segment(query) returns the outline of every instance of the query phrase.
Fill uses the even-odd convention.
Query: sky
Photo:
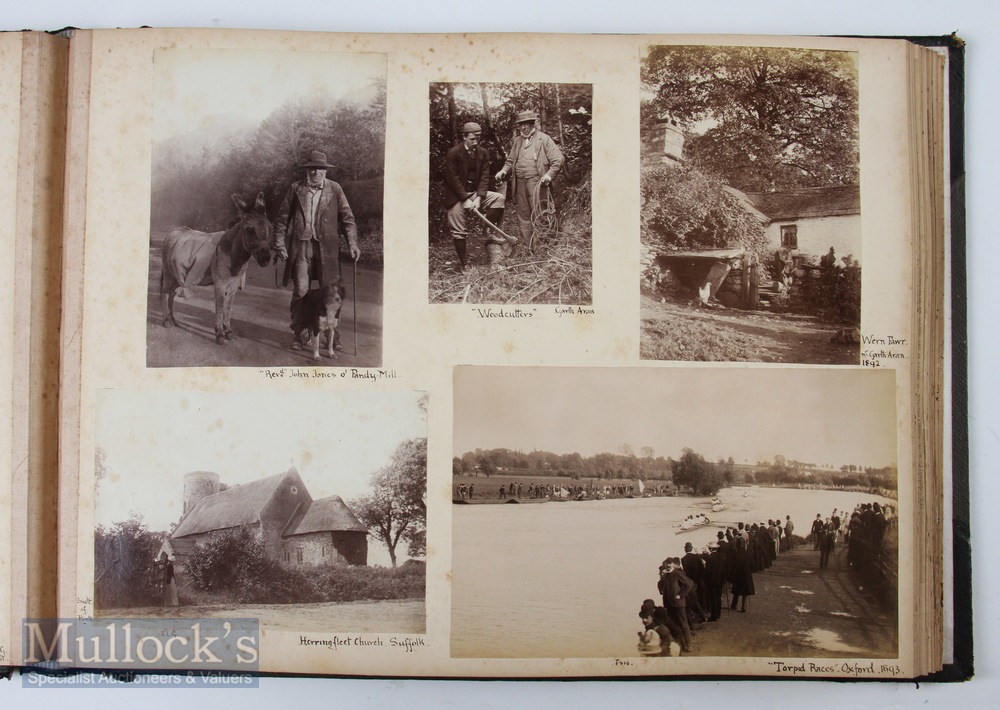
[[[178,49],[164,48],[155,51],[153,140],[157,141],[197,129],[213,116],[237,116],[248,123],[257,124],[290,98],[326,93],[338,99],[370,100],[375,94],[373,81],[386,78],[387,59],[385,54],[360,54],[313,52],[197,49]]]
[[[203,469],[219,473],[223,484],[246,483],[296,467],[313,500],[336,494],[347,500],[367,491],[371,474],[388,464],[397,445],[407,439],[427,436],[425,412],[418,406],[420,392],[178,392],[105,390],[99,393],[96,445],[106,450],[108,476],[98,484],[96,522],[105,525],[127,518],[133,510],[141,513],[152,531],[167,530],[182,514],[183,474]]]
[[[601,452],[618,452],[622,444],[629,444],[637,454],[647,445],[659,456],[678,458],[687,446],[711,460],[733,457],[737,463],[770,461],[777,455],[807,463],[882,467],[896,464],[895,393],[894,374],[890,371],[806,368],[594,368],[517,368],[457,367],[455,377],[455,425],[453,452],[456,457],[476,448],[509,448],[523,451],[542,450],[560,454],[577,452],[586,457]]]

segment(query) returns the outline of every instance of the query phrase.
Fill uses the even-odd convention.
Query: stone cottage
[[[763,226],[770,242],[776,249],[780,247],[795,255],[813,257],[825,255],[830,248],[834,248],[838,264],[842,258],[851,255],[857,262],[861,262],[861,225],[860,190],[858,184],[789,190],[767,193],[745,193],[747,197],[759,213],[766,216]]]

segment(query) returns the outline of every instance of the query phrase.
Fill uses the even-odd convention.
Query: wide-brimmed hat
[[[537,121],[539,117],[537,113],[529,110],[530,111],[522,111],[518,113],[516,119],[516,123],[521,124],[519,123],[532,122]]]
[[[310,155],[310,160],[300,165],[303,168],[322,168],[327,169],[335,167],[327,161],[327,157],[326,153],[319,151],[312,151]]]
[[[478,123],[472,122],[467,122],[462,128],[462,134],[463,136],[469,133],[481,133],[482,129]]]

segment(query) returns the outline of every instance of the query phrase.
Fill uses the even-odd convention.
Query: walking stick
[[[352,300],[353,302],[353,324],[354,346],[354,356],[358,356],[357,323],[357,256],[353,261],[353,289],[354,291]]]

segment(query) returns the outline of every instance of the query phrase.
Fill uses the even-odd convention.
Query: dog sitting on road
[[[303,298],[302,305],[303,333],[308,332],[312,339],[313,358],[316,363],[320,361],[321,338],[325,335],[328,339],[328,357],[336,359],[335,346],[335,330],[338,324],[345,290],[338,282],[325,284],[317,289],[311,289]]]

